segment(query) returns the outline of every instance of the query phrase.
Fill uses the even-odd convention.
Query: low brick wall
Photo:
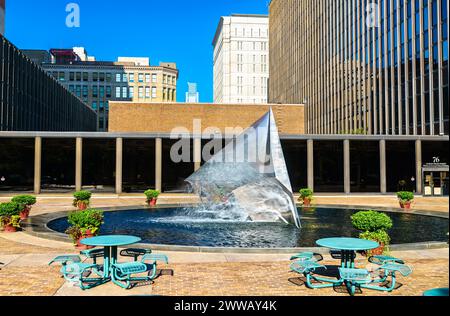
[[[170,133],[175,127],[183,127],[193,133],[193,121],[200,118],[202,130],[209,127],[214,127],[224,133],[226,128],[240,127],[244,129],[248,127],[260,118],[270,109],[270,105],[235,105],[209,104],[205,103],[197,104],[173,103],[142,103],[120,102],[110,102],[109,127],[109,132],[129,132]],[[297,135],[305,133],[304,124],[304,105],[271,105],[275,116],[280,133],[288,135]]]

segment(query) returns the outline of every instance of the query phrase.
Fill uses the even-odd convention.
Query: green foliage
[[[314,193],[313,190],[312,190],[308,188],[304,188],[299,191],[300,195],[300,196],[302,199],[307,198],[312,198]]]
[[[12,215],[14,216],[0,216],[0,222],[1,226],[10,226],[18,228],[22,227],[21,226],[21,220],[20,216],[16,215]]]
[[[82,233],[80,228],[76,226],[71,226],[64,232],[69,235],[73,241],[74,245],[82,236]]]
[[[6,203],[0,203],[0,215],[1,217],[5,217],[18,216],[23,209],[23,206],[24,205],[13,202],[10,202]]]
[[[74,197],[73,206],[77,207],[80,202],[84,203],[89,206],[90,202],[90,199],[92,195],[92,193],[88,191],[78,191],[73,194]]]
[[[405,191],[401,191],[397,193],[397,195],[400,201],[405,203],[406,202],[410,202],[414,200],[414,196],[413,192]]]
[[[13,197],[11,201],[17,203],[17,204],[21,204],[27,206],[31,206],[35,204],[36,204],[36,198],[35,196],[27,195],[19,195],[14,197]]]
[[[360,234],[360,238],[362,239],[375,241],[379,243],[379,244],[388,245],[390,244],[391,239],[387,232],[384,230],[377,230],[379,231],[371,232],[365,232]]]
[[[355,228],[361,231],[366,232],[375,232],[381,230],[387,231],[393,227],[393,223],[390,217],[386,214],[374,211],[363,211],[355,214],[351,217],[352,223]]]
[[[81,211],[75,211],[70,213],[68,219],[68,223],[71,224],[74,229],[78,228],[83,235],[87,230],[91,231],[93,235],[97,234],[101,226],[104,222],[103,221],[104,218],[103,211],[92,209]]]
[[[157,199],[159,197],[160,193],[160,191],[158,190],[152,190],[150,189],[144,192],[144,193],[147,199],[147,201],[151,201],[153,199]]]

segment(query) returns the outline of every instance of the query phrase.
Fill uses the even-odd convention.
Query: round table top
[[[373,241],[354,238],[347,238],[344,237],[340,238],[331,238],[321,239],[315,242],[316,244],[322,247],[338,250],[358,251],[375,249],[379,247],[378,243]]]
[[[81,243],[88,246],[105,246],[103,247],[112,246],[124,246],[133,244],[137,243],[141,241],[141,238],[133,236],[117,235],[106,235],[104,236],[100,236],[89,238],[84,239],[79,242]]]

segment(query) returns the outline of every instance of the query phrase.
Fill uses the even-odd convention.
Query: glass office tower
[[[269,98],[271,103],[305,103],[307,111],[307,132],[313,134],[342,134],[405,135],[449,135],[448,46],[448,0],[348,0],[338,1],[316,0],[272,0],[270,6],[270,71]]]

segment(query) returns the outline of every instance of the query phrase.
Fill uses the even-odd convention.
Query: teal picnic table
[[[122,246],[126,246],[130,245],[135,244],[141,241],[141,238],[133,236],[117,235],[107,235],[84,239],[80,242],[87,246],[100,247],[104,247],[103,277],[108,280],[111,276],[112,270],[112,265],[117,263],[117,258],[118,256],[117,251],[118,247]]]
[[[375,249],[379,247],[378,243],[373,241],[354,238],[340,237],[338,238],[331,238],[321,239],[315,242],[317,245],[334,250],[338,250],[341,251],[341,268],[355,268],[354,258],[355,260],[354,251],[365,251]]]

